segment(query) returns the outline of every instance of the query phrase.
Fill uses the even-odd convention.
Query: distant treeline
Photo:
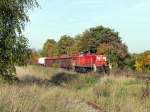
[[[122,42],[122,40],[118,32],[117,32],[112,29],[101,26],[97,26],[89,29],[80,34],[73,37],[66,35],[61,36],[60,40],[57,42],[53,39],[49,39],[44,43],[43,47],[40,51],[32,50],[32,57],[31,61],[34,62],[35,59],[39,57],[55,56],[64,55],[62,54],[72,55],[80,52],[89,51],[93,53],[99,54],[103,54],[107,55],[110,64],[111,62],[113,69],[118,69],[116,68],[123,69],[128,69],[135,70],[143,72],[149,72],[150,70],[150,51],[140,54],[131,54],[128,52],[128,48],[126,44]]]

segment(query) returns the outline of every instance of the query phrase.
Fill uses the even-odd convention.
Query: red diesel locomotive
[[[94,71],[109,73],[109,65],[107,59],[105,55],[98,55],[90,53],[83,53],[85,54],[80,54],[72,56],[62,55],[64,56],[56,57],[46,57],[40,58],[37,60],[37,64],[42,65],[49,67],[51,67],[55,64],[56,64],[61,68],[70,69],[74,69],[76,72],[85,73],[92,71]]]

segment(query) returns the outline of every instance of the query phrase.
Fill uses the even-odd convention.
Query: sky
[[[123,43],[126,43],[129,49],[129,52],[134,53],[138,53],[143,52],[146,50],[150,50],[150,0],[38,0],[40,7],[33,10],[28,13],[30,20],[30,21],[27,25],[24,33],[25,35],[29,40],[30,46],[31,48],[40,49],[42,48],[44,41],[45,43],[47,39],[54,39],[57,41],[59,40],[61,36],[66,34],[72,36],[79,34],[92,27],[95,27],[100,25],[111,28],[118,32],[123,41]]]

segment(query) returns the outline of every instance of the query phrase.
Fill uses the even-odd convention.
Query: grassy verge
[[[87,102],[93,102],[99,107],[108,112],[150,112],[150,97],[142,97],[143,90],[146,86],[145,82],[134,78],[119,77],[107,76],[101,77],[100,75],[96,75],[91,73],[87,74],[79,74],[72,72],[67,72],[61,69],[54,69],[35,66],[29,66],[23,68],[17,67],[17,75],[21,81],[17,84],[12,85],[4,84],[0,84],[0,112],[96,112],[96,110],[88,105],[87,106]]]

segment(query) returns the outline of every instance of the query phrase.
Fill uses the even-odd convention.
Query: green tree
[[[76,54],[83,50],[83,48],[81,48],[81,46],[83,42],[81,41],[82,39],[82,35],[77,35],[76,37],[75,35],[74,42],[74,43],[71,48],[72,54]]]
[[[120,67],[121,69],[124,65],[124,61],[126,58],[128,54],[128,50],[127,46],[123,43],[122,42],[121,38],[119,37],[119,33],[109,28],[106,28],[102,26],[97,26],[99,27],[95,27],[91,28],[83,33],[83,40],[85,44],[86,42],[86,46],[84,43],[84,49],[86,48],[92,52],[100,54],[102,53],[107,55],[110,61],[114,67],[115,68]]]
[[[125,65],[128,70],[135,70],[135,63],[137,55],[135,54],[129,54],[125,60],[124,63],[125,61]]]
[[[98,26],[96,27],[90,28],[90,29],[84,32],[81,40],[82,44],[81,43],[81,48],[82,50],[86,50],[90,51],[94,53],[101,54],[105,54],[110,58],[111,62],[114,66],[122,68],[124,65],[124,61],[128,54],[128,50],[127,46],[123,43],[122,42],[121,38],[119,37],[119,33],[109,28],[106,28],[102,26]]]
[[[35,65],[37,61],[40,56],[40,51],[38,51],[35,49],[30,49],[31,54],[29,58],[27,60],[28,64],[33,65],[34,63]]]
[[[15,64],[24,64],[24,58],[27,57],[27,52],[28,44],[26,39],[22,35],[22,31],[24,30],[26,22],[30,21],[27,15],[28,10],[33,8],[34,7],[38,6],[38,2],[37,4],[36,0],[0,0],[0,77],[4,79],[5,80],[11,81],[14,79],[15,75]]]
[[[81,51],[91,51],[91,52],[96,52],[96,48],[95,47],[96,47],[95,41],[96,41],[95,38],[92,36],[92,33],[89,31],[84,32],[82,36],[82,39],[80,39],[81,42],[80,41]],[[95,40],[95,41],[94,41]]]
[[[13,57],[13,61],[15,65],[19,65],[20,66],[29,64],[28,63],[28,61],[32,54],[31,48],[30,50],[28,44],[28,39],[22,36],[18,37],[20,38],[16,38],[16,42],[14,47],[13,45],[14,49],[13,47],[13,55],[14,53]]]
[[[139,54],[136,58],[135,66],[137,71],[142,72],[150,72],[150,51],[146,51],[143,53]]]
[[[44,43],[42,52],[42,56],[54,56],[56,48],[55,50],[56,47],[56,43],[57,44],[55,40],[53,39],[49,39]]]
[[[58,47],[59,54],[64,54],[71,55],[72,53],[72,46],[73,46],[75,41],[74,40],[72,37],[66,35],[62,36],[58,42],[57,48]]]

